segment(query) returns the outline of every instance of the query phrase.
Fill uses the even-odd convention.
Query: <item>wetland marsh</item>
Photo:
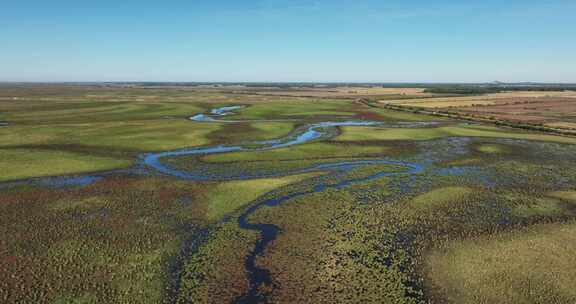
[[[574,303],[573,232],[576,226],[576,142],[574,138],[500,128],[367,106],[354,100],[193,90],[82,87],[18,87],[0,90],[0,115],[8,124],[0,125],[0,278],[0,302],[13,303],[487,303]]]

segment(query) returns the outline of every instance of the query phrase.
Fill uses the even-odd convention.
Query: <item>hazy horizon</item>
[[[433,1],[320,0],[316,1],[292,0],[224,1],[209,3],[202,1],[178,1],[167,3],[140,1],[81,3],[66,0],[54,2],[26,1],[7,3],[0,13],[0,38],[5,42],[0,51],[0,81],[5,82],[302,82],[387,83],[484,83],[496,81],[509,82],[576,83],[576,40],[569,38],[576,36],[576,2],[563,0],[541,1],[470,1],[466,3],[451,0]]]

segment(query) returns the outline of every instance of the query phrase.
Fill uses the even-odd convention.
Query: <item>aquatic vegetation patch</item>
[[[248,281],[244,266],[244,260],[250,249],[256,237],[240,229],[233,223],[228,223],[220,226],[210,232],[207,242],[199,247],[186,262],[181,275],[178,293],[173,301],[175,303],[229,303],[242,294],[248,287]]]
[[[168,261],[177,253],[183,238],[194,233],[210,221],[204,217],[208,208],[201,197],[212,185],[198,183],[194,184],[169,179],[153,178],[110,177],[85,187],[64,189],[40,188],[31,187],[17,191],[6,191],[0,197],[0,211],[3,215],[0,230],[13,237],[2,239],[2,248],[6,249],[0,252],[0,276],[11,279],[0,282],[0,299],[5,302],[32,302],[39,303],[88,298],[100,303],[135,301],[157,303],[163,299]],[[181,204],[179,200],[183,196],[192,197],[192,204]]]

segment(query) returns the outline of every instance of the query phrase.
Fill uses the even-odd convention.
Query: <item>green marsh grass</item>
[[[472,137],[501,138],[509,138],[572,144],[576,144],[576,139],[568,137],[540,134],[515,132],[488,126],[470,125],[459,125],[455,126],[451,126],[424,128],[409,129],[393,128],[371,127],[361,127],[349,126],[343,127],[343,134],[336,139],[343,141],[374,140],[428,140],[451,136]]]
[[[219,183],[211,190],[206,193],[206,198],[209,202],[208,205],[207,218],[211,220],[222,218],[225,215],[235,211],[258,198],[260,196],[274,189],[317,175],[317,173],[310,173],[283,177],[233,181]]]
[[[43,176],[52,176],[73,173],[81,173],[107,170],[131,166],[132,162],[127,159],[121,159],[113,157],[80,154],[71,152],[22,149],[0,149],[0,177],[0,181],[4,181]]]

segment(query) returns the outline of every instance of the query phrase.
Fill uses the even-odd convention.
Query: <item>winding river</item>
[[[405,128],[426,126],[432,123],[419,123],[403,122],[392,124],[375,121],[359,121],[330,121],[314,123],[298,128],[285,137],[271,140],[250,142],[236,145],[221,145],[193,148],[187,148],[170,151],[143,154],[141,161],[146,166],[152,168],[156,171],[167,175],[190,180],[223,180],[250,179],[303,173],[321,170],[340,169],[344,167],[367,165],[374,165],[374,161],[340,162],[316,165],[295,171],[278,173],[273,175],[263,175],[259,174],[238,176],[221,174],[217,176],[206,173],[191,172],[171,166],[161,160],[175,157],[232,152],[250,152],[271,150],[288,147],[313,141],[328,140],[338,135],[337,127],[348,126],[379,126]],[[242,108],[241,106],[229,106],[211,110],[209,114],[200,114],[194,115],[190,119],[198,122],[233,123],[246,122],[235,120],[222,120],[217,117],[232,115],[230,111]],[[378,164],[399,164],[395,161],[379,160]]]
[[[330,172],[334,174],[346,172],[363,166],[384,165],[392,165],[402,167],[405,171],[395,172],[382,171],[366,177],[345,179],[330,183],[319,183],[309,190],[291,193],[286,195],[262,201],[249,207],[238,217],[237,222],[240,228],[257,232],[260,236],[253,249],[245,261],[245,268],[249,274],[250,288],[246,294],[236,299],[236,303],[258,303],[266,300],[266,295],[260,293],[260,287],[264,284],[273,284],[269,271],[256,265],[256,258],[263,254],[268,244],[277,238],[280,228],[272,224],[258,223],[252,223],[249,219],[251,215],[263,206],[276,206],[291,199],[328,189],[336,189],[386,176],[399,175],[412,175],[424,171],[424,166],[417,163],[411,163],[386,159],[359,160],[317,164],[301,169],[265,176],[258,174],[237,176],[233,175],[216,175],[200,172],[192,172],[174,167],[166,164],[162,160],[174,157],[231,152],[246,152],[270,150],[288,147],[313,141],[330,139],[338,135],[338,126],[362,126],[411,127],[419,127],[425,125],[421,123],[405,123],[391,124],[375,121],[329,121],[310,124],[296,129],[285,137],[272,140],[251,142],[237,145],[220,145],[205,147],[182,149],[171,151],[145,154],[142,158],[143,164],[163,174],[190,180],[219,180],[246,179],[295,174],[316,171]],[[235,123],[244,121],[232,120],[223,120],[218,118],[231,115],[243,106],[228,106],[212,110],[208,113],[194,115],[189,119],[199,122],[222,123]]]

